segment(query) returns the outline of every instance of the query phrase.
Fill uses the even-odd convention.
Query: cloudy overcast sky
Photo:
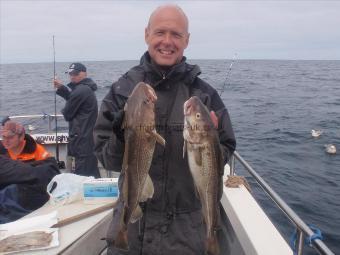
[[[190,44],[184,55],[190,58],[199,59],[221,59],[232,58],[236,52],[240,59],[340,59],[340,1],[274,1],[175,1],[186,13],[190,21]],[[56,39],[56,61],[117,60],[138,59],[146,49],[144,38],[144,28],[153,9],[166,1],[72,1],[68,0],[52,1],[37,1],[0,0],[1,17],[0,22],[1,29],[0,50],[1,63],[40,62],[49,62],[53,59],[52,40],[52,34]]]

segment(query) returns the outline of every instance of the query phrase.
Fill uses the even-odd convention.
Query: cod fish
[[[32,249],[47,247],[51,243],[52,239],[52,233],[48,233],[43,231],[34,231],[32,232],[10,236],[4,239],[0,240],[0,252],[17,252]]]
[[[142,211],[139,202],[143,202],[153,197],[154,187],[151,179],[148,173],[150,168],[156,143],[157,142],[165,146],[165,140],[155,131],[155,116],[154,107],[157,97],[152,87],[145,83],[139,82],[133,90],[126,103],[124,109],[124,115],[123,126],[124,130],[125,146],[122,169],[122,172],[124,176],[119,199],[123,200],[123,211],[121,214],[118,232],[114,242],[114,246],[119,249],[128,250],[127,226],[129,222],[134,223],[142,217]]]
[[[210,255],[218,255],[220,252],[217,236],[217,231],[219,224],[219,202],[223,186],[221,173],[223,173],[223,157],[218,135],[208,110],[198,97],[194,96],[184,103],[184,128],[183,132],[184,140],[183,156],[187,153],[189,166],[194,182],[197,194],[201,202],[203,216],[206,227],[206,253]]]

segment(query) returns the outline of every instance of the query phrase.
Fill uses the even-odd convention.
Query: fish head
[[[184,138],[191,143],[201,143],[205,138],[209,136],[211,130],[215,130],[214,125],[211,119],[209,111],[199,98],[194,96],[187,100],[184,104]]]
[[[126,119],[127,117],[128,126],[136,125],[138,126],[145,125],[150,126],[151,129],[154,126],[155,116],[154,110],[157,97],[155,92],[153,88],[149,85],[143,82],[139,82],[136,86],[129,97],[126,104],[125,111]]]

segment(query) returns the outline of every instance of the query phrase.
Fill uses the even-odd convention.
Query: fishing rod
[[[227,84],[227,81],[229,76],[231,72],[232,67],[234,63],[236,60],[237,53],[235,53],[231,63],[228,70],[226,77],[219,95],[221,98],[221,96],[224,91]]]
[[[55,120],[55,127],[56,145],[56,159],[59,166],[60,166],[59,155],[59,151],[58,134],[57,116],[57,94],[55,90],[54,97],[54,102]],[[55,56],[55,38],[53,34],[53,63],[54,81],[56,78],[56,73]]]

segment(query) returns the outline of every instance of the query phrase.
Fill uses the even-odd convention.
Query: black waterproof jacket
[[[92,79],[86,78],[77,84],[74,83],[70,83],[66,86],[62,86],[57,90],[57,94],[64,98],[66,102],[65,106],[62,111],[65,120],[69,122],[69,132],[68,155],[76,157],[86,157],[94,153],[93,133],[93,129],[98,113],[97,100],[94,91],[97,90],[97,86]]]
[[[117,120],[121,119],[122,110],[127,99],[133,89],[138,82],[143,81],[149,84],[154,88],[158,98],[155,106],[156,120],[156,128],[158,132],[166,141],[165,148],[157,144],[150,170],[150,175],[154,185],[155,191],[152,199],[143,204],[143,218],[135,224],[129,224],[128,234],[130,251],[125,253],[110,247],[109,254],[161,254],[168,255],[172,254],[195,255],[204,254],[205,231],[202,221],[201,203],[196,196],[192,177],[188,165],[187,158],[183,158],[183,104],[189,97],[194,95],[199,97],[209,110],[215,111],[219,119],[218,131],[226,163],[235,149],[236,143],[228,112],[215,89],[199,78],[200,70],[198,66],[186,64],[184,57],[182,62],[174,66],[166,73],[162,73],[151,63],[149,54],[145,53],[138,66],[134,67],[114,83],[102,103],[94,131],[96,155],[106,169],[117,171],[121,170],[124,145],[121,136],[117,130]],[[107,237],[109,246],[115,237],[122,205],[120,202],[114,211],[113,221],[108,231]],[[108,111],[114,118],[113,122],[106,118]],[[120,183],[124,176],[120,175]]]
[[[41,161],[23,162],[13,160],[6,156],[7,155],[0,154],[0,189],[12,184],[17,184],[19,204],[26,209],[34,210],[40,207],[48,201],[49,197],[46,191],[47,184],[49,183],[54,176],[60,173],[56,160],[52,157]]]

